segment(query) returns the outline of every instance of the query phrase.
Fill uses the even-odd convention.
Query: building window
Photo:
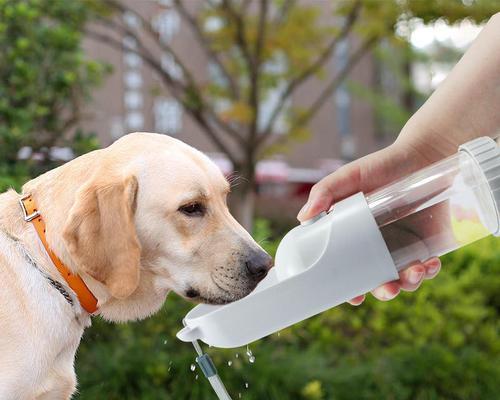
[[[131,112],[127,115],[126,119],[127,127],[130,129],[135,130],[139,130],[143,128],[144,124],[144,118],[141,112]]]
[[[111,119],[110,124],[110,131],[112,139],[115,140],[121,137],[124,133],[124,129],[123,125],[122,118],[118,116],[115,116]]]
[[[143,98],[141,93],[137,91],[126,91],[124,96],[124,100],[126,108],[129,109],[137,109],[142,107],[143,103]]]
[[[127,35],[123,38],[123,44],[126,48],[131,49],[137,49],[138,46],[137,41],[134,37]]]
[[[209,80],[214,83],[214,84],[223,88],[227,88],[228,82],[218,65],[212,62],[210,62],[207,67],[207,71]],[[220,97],[214,96],[213,102],[214,104],[214,109],[218,115],[226,111],[230,108],[232,103],[228,99]]]
[[[336,122],[337,128],[340,138],[340,144],[341,156],[348,159],[351,159],[355,157],[356,151],[355,141],[352,134],[351,123],[351,96],[345,84],[341,84],[335,92],[334,95],[334,100],[336,111]],[[344,69],[348,61],[349,53],[349,44],[348,39],[343,39],[339,43],[334,55],[334,65],[337,71]]]
[[[139,68],[142,64],[142,60],[140,56],[135,53],[131,52],[126,52],[124,56],[124,60],[125,64],[128,68]]]
[[[222,18],[215,16],[210,16],[205,19],[204,24],[204,29],[205,31],[210,33],[219,31],[223,26],[224,24]]]
[[[159,5],[166,7],[172,7],[173,5],[173,0],[158,0]]]
[[[178,134],[182,128],[182,107],[176,100],[167,98],[157,98],[155,101],[154,108],[155,130],[160,133],[171,134]]]
[[[214,102],[214,110],[217,112],[215,113],[221,114],[227,111],[231,106],[232,102],[230,101],[231,100],[219,98],[221,99],[216,99]]]
[[[161,60],[161,65],[162,69],[168,73],[171,77],[175,79],[180,80],[183,76],[182,70],[178,63],[174,60],[173,56],[167,53],[166,53],[162,55]]]
[[[162,12],[153,19],[152,24],[154,28],[158,33],[161,41],[165,43],[169,43],[178,32],[180,28],[180,18],[177,12],[169,9]]]
[[[135,71],[130,71],[125,74],[124,78],[126,86],[131,89],[137,89],[141,87],[142,85],[142,77],[140,73]]]
[[[141,23],[139,17],[134,13],[130,11],[126,11],[123,15],[123,20],[126,26],[132,29],[136,29],[140,27]]]
[[[228,86],[228,82],[222,71],[218,65],[216,63],[210,62],[208,65],[208,76],[210,80],[211,81],[217,85],[222,87],[226,87]]]
[[[261,130],[266,127],[271,117],[272,113],[278,105],[280,98],[286,87],[286,83],[281,82],[278,86],[268,91],[267,95],[264,101],[261,103],[260,108],[258,125]],[[286,112],[290,105],[290,100],[287,100],[276,120],[272,128],[272,134],[282,134],[286,132],[287,127]]]
[[[280,80],[275,87],[271,88],[266,95],[264,100],[261,104],[258,123],[259,129],[264,129],[267,125],[273,112],[278,105],[280,99],[286,88],[286,83],[279,78],[288,70],[288,66],[285,55],[277,52],[270,61],[266,62],[263,66],[265,73],[276,76]],[[291,103],[290,98],[284,105],[280,113],[276,119],[272,129],[272,134],[282,134],[286,132],[288,125],[286,119],[286,113],[290,106]]]
[[[335,91],[335,103],[337,110],[337,127],[339,134],[343,137],[349,136],[351,132],[350,119],[350,112],[351,100],[350,95],[344,83]]]

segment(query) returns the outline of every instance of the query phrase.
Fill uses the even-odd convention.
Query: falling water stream
[[[193,345],[196,351],[197,355],[196,361],[200,367],[203,373],[207,378],[212,387],[217,395],[219,400],[232,400],[227,391],[213,363],[208,354],[204,353],[203,352],[198,342],[194,340]]]
[[[225,387],[220,377],[217,372],[216,368],[208,354],[204,353],[198,341],[193,341],[193,345],[197,354],[196,362],[203,373],[208,380],[215,392],[219,400],[232,400]],[[255,363],[255,357],[247,345],[246,354],[250,363]],[[196,365],[191,363],[190,369],[193,373],[196,369]],[[229,360],[226,364],[231,368],[233,361]],[[245,382],[245,389],[249,388],[248,382]],[[242,397],[241,391],[238,395],[238,399]],[[239,353],[235,353],[235,358],[239,357]],[[197,374],[195,379],[199,378]]]

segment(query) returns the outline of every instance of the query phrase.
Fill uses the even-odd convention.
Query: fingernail
[[[410,284],[416,284],[420,281],[423,276],[423,272],[419,271],[411,271],[409,275],[408,280]]]
[[[349,302],[350,304],[354,306],[358,306],[362,304],[363,303],[365,299],[364,295],[353,298]]]
[[[380,287],[376,289],[375,290],[373,293],[375,296],[376,297],[383,301],[391,300],[392,299],[397,296],[398,293],[392,293],[388,290],[386,288]]]
[[[310,206],[309,200],[301,209],[298,214],[297,217],[299,219],[309,210]]]
[[[384,290],[382,294],[382,298],[385,300],[392,300],[395,296],[396,298],[397,293],[391,293],[387,290]]]
[[[435,274],[438,271],[439,267],[438,265],[432,265],[427,268],[427,273],[431,275]]]

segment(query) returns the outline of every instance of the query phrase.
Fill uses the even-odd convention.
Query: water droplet
[[[229,366],[231,366],[233,362],[230,360],[227,362],[228,367]]]
[[[163,343],[166,345],[168,341],[166,338]]]
[[[190,370],[194,372],[196,368],[196,365],[195,364],[191,364],[190,369]]]
[[[245,386],[245,388],[248,389],[249,385],[246,381]]]
[[[198,374],[196,374],[195,379],[196,380],[198,380]]]
[[[255,356],[253,356],[253,354],[251,350],[249,348],[247,344],[247,348],[246,353],[249,358],[249,362],[252,363],[256,362],[255,361]]]
[[[235,358],[239,358],[239,353],[236,353],[235,356]]]

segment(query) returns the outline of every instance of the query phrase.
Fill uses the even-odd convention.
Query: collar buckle
[[[24,203],[24,201],[29,200],[27,199],[31,198],[31,194],[26,194],[20,198],[19,203],[23,212],[23,217],[26,222],[30,222],[39,217],[41,213],[37,210],[29,214]]]

